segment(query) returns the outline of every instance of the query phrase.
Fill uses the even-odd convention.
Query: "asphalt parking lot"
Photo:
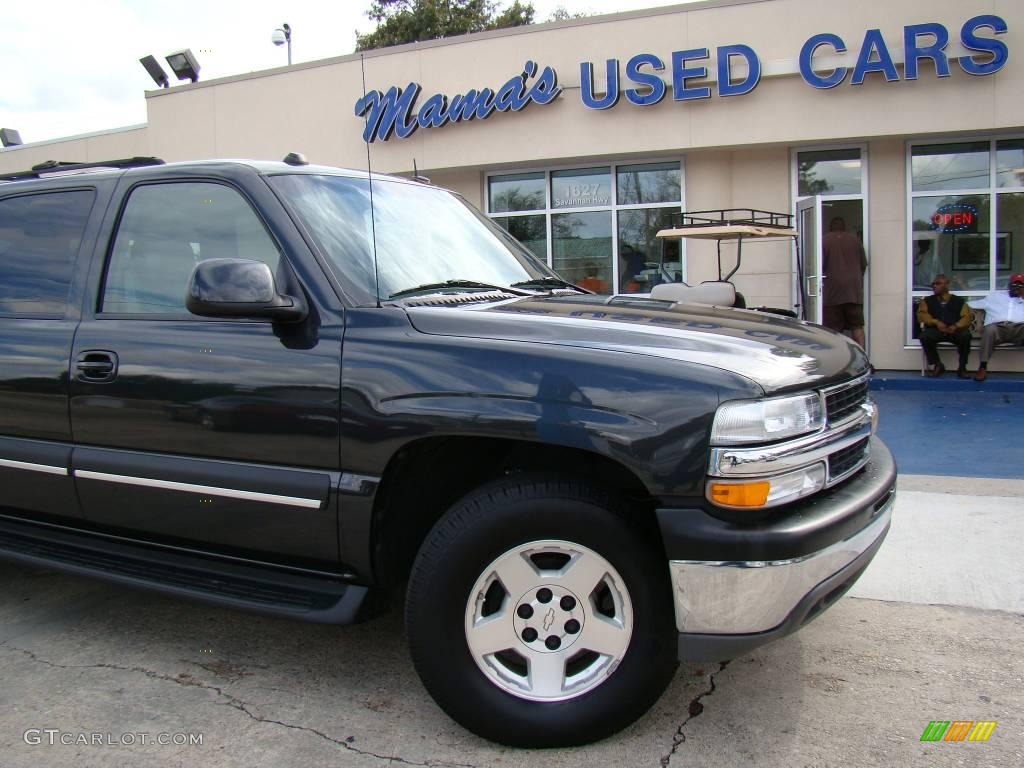
[[[614,738],[574,750],[526,751],[495,746],[464,731],[437,709],[418,681],[407,654],[399,609],[364,625],[344,627],[306,625],[212,608],[22,566],[0,564],[0,765],[5,766],[385,766],[855,766],[1018,766],[1024,763],[1024,606],[1018,556],[1024,518],[1016,515],[1024,481],[1000,481],[972,506],[957,479],[932,481],[904,480],[890,541],[853,592],[801,632],[727,664],[683,665],[665,696],[647,716]],[[987,743],[929,743],[918,740],[930,720],[995,720],[998,724]],[[943,524],[921,531],[938,493],[945,496]],[[964,589],[974,562],[989,589]],[[153,744],[162,733],[170,739],[201,735],[202,744]]]

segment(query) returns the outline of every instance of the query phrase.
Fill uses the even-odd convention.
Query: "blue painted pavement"
[[[879,435],[894,453],[901,474],[915,474],[1024,479],[1024,376],[1009,374],[994,374],[983,384],[957,379],[951,372],[938,379],[923,378],[916,373],[879,371],[872,379],[872,394],[880,409]]]

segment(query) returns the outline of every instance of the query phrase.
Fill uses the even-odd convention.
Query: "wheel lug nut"
[[[522,630],[521,636],[524,641],[528,643],[531,643],[538,639],[538,634],[537,630],[531,627],[528,627]]]
[[[545,604],[550,602],[553,596],[551,590],[547,588],[541,588],[536,595],[538,602]]]
[[[576,601],[573,597],[569,596],[563,596],[560,601],[560,606],[563,610],[568,611],[572,611],[576,606]]]
[[[556,650],[560,647],[561,643],[560,638],[554,635],[546,637],[545,646],[550,650]]]
[[[569,634],[576,634],[581,630],[581,626],[578,620],[574,619],[570,619],[565,623],[564,627],[565,631]]]
[[[527,604],[523,604],[518,607],[517,611],[517,615],[524,620],[532,617],[534,612],[532,607]]]

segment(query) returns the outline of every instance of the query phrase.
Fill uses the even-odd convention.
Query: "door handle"
[[[90,383],[106,383],[114,380],[117,374],[118,360],[116,353],[108,351],[96,350],[87,350],[79,354],[76,361],[77,380]]]
[[[812,291],[811,287],[814,280],[818,280],[818,276],[808,276],[805,278],[806,286],[806,293],[809,298],[815,298],[820,297],[818,293]]]

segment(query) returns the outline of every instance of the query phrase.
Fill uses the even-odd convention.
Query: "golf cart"
[[[742,265],[742,248],[744,240],[792,239],[798,248],[798,232],[793,226],[793,215],[752,209],[715,209],[675,214],[672,228],[660,230],[656,235],[662,242],[662,257],[656,276],[663,279],[651,288],[649,295],[652,299],[684,303],[746,308],[745,299],[730,280]],[[680,281],[664,281],[664,276],[679,273],[666,263],[667,242],[679,238],[687,238],[717,241],[718,280],[705,282],[692,286]],[[723,267],[722,241],[736,241],[736,260],[732,268],[726,273]],[[762,306],[750,309],[797,318],[797,313],[789,309]]]

